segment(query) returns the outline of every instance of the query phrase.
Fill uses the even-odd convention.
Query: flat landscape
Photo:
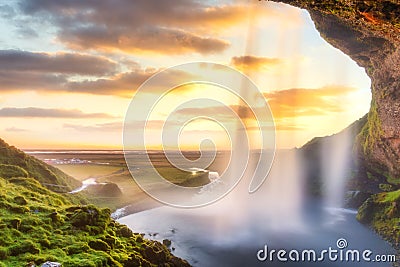
[[[111,208],[113,210],[130,205],[134,211],[142,210],[159,204],[151,198],[141,190],[132,177],[132,175],[139,179],[154,179],[153,175],[149,168],[153,168],[146,163],[146,155],[142,152],[133,152],[128,155],[135,164],[131,168],[132,174],[128,170],[124,156],[123,151],[109,151],[105,150],[95,151],[26,151],[31,155],[61,170],[71,176],[81,181],[94,181],[97,183],[113,183],[117,185],[122,192],[122,196],[116,197],[112,197],[105,195],[90,195],[91,200],[99,205]],[[161,176],[171,182],[178,185],[190,187],[202,186],[210,182],[208,178],[208,172],[200,171],[183,171],[172,165],[167,159],[164,153],[155,151],[149,154],[152,164]],[[223,154],[219,154],[206,171],[213,171],[221,173],[227,164],[226,159]],[[198,159],[200,155],[198,152],[185,152],[185,157],[192,161]]]

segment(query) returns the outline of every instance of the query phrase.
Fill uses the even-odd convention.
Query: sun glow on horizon
[[[284,4],[254,1],[249,3],[230,1],[225,3],[188,1],[179,8],[193,10],[194,14],[189,16],[169,7],[148,9],[146,3],[121,2],[121,7],[115,7],[116,17],[110,17],[102,5],[85,8],[72,4],[54,3],[54,9],[36,3],[37,13],[23,6],[29,4],[24,0],[6,3],[11,11],[0,19],[3,37],[0,43],[0,138],[11,144],[23,149],[122,149],[122,132],[125,114],[131,99],[140,85],[157,72],[171,66],[194,61],[216,62],[227,65],[244,73],[256,84],[268,102],[274,117],[278,148],[288,148],[299,147],[314,137],[329,135],[338,132],[368,112],[371,100],[370,81],[364,70],[342,52],[334,48],[321,38],[307,12]],[[167,96],[149,118],[149,132],[159,128],[161,124],[176,107],[195,97],[208,97],[219,100],[228,106],[236,108],[238,100],[217,86],[191,85]],[[198,149],[199,141],[207,135],[217,140],[219,149],[228,149],[224,129],[210,122],[200,120],[185,128],[181,147],[187,150]],[[219,105],[189,106],[179,111],[174,121],[184,121],[188,115],[220,114]],[[197,73],[171,72],[166,79],[172,83],[184,77],[192,77],[195,81]],[[149,149],[161,149],[159,136],[149,137]],[[254,134],[254,120],[248,119],[248,134]],[[32,24],[22,32],[18,23],[23,20]],[[220,70],[215,69],[205,75],[219,75]],[[132,10],[133,16],[126,16],[126,10]],[[157,94],[159,89],[155,88],[148,94]],[[83,19],[82,13],[93,12]],[[232,118],[222,118],[229,123]],[[142,14],[141,8],[149,14]],[[183,127],[178,123],[173,127]]]

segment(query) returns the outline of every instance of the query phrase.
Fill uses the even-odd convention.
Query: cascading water
[[[165,238],[170,239],[177,255],[189,260],[195,266],[263,266],[268,263],[258,261],[256,257],[257,251],[267,245],[273,248],[306,248],[325,249],[329,246],[335,247],[336,239],[347,238],[352,247],[373,249],[376,253],[390,251],[390,247],[366,229],[358,224],[353,213],[344,213],[336,208],[342,207],[343,196],[348,172],[352,142],[350,136],[347,132],[340,134],[338,138],[330,138],[322,145],[320,153],[323,185],[322,198],[306,202],[305,185],[306,177],[302,158],[297,149],[278,150],[273,164],[266,181],[255,193],[249,194],[249,185],[254,180],[252,174],[263,161],[259,162],[259,151],[255,150],[251,138],[247,144],[243,137],[244,131],[252,126],[247,124],[245,119],[249,117],[248,111],[239,108],[238,116],[245,122],[234,126],[234,134],[230,136],[232,143],[232,155],[228,175],[209,171],[211,183],[199,189],[194,197],[201,200],[225,190],[227,185],[231,185],[228,177],[241,173],[243,164],[247,164],[243,177],[233,190],[218,201],[211,204],[193,209],[181,209],[169,207],[163,207],[124,217],[119,220],[137,231],[148,233],[157,232],[159,241]],[[274,262],[270,266],[344,266],[341,262],[296,263],[290,264]],[[253,54],[255,49],[256,30],[249,27],[246,54]],[[253,98],[247,90],[248,82],[243,80],[239,94],[244,98]],[[319,212],[327,207],[338,212],[332,213]],[[361,263],[354,262],[345,266],[365,266]],[[203,166],[192,166],[192,168],[206,168]],[[268,129],[270,125],[260,125]],[[222,67],[213,69],[214,73]],[[244,103],[238,100],[240,106]],[[250,18],[249,25],[253,26]]]

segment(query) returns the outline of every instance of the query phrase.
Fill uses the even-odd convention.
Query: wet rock
[[[169,248],[170,247],[172,243],[171,240],[167,239],[163,239],[162,241],[163,245],[164,245]]]

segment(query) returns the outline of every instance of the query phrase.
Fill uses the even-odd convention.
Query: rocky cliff
[[[302,0],[283,0],[282,2],[308,10],[315,24],[317,29],[325,40],[351,57],[359,66],[364,67],[372,82],[372,101],[368,119],[358,136],[356,146],[360,158],[371,171],[371,173],[380,173],[387,177],[388,182],[395,184],[400,183],[400,63],[400,2],[396,0],[383,1],[379,0],[362,1],[358,0],[334,0],[324,1]]]

